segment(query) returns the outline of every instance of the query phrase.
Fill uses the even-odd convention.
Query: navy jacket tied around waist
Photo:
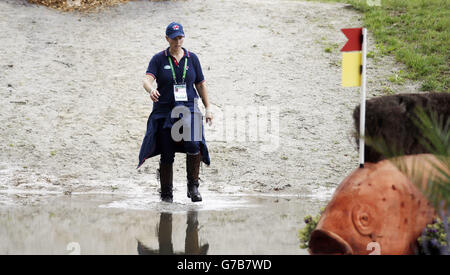
[[[142,143],[139,155],[139,160],[138,169],[145,161],[145,160],[154,156],[161,154],[160,147],[158,146],[156,137],[158,129],[161,123],[163,128],[171,128],[175,122],[181,118],[171,118],[171,113],[175,105],[155,102],[153,106],[153,109],[148,119],[146,133]],[[209,154],[204,136],[203,123],[202,126],[202,138],[200,142],[200,152],[202,156],[202,160],[205,164],[210,165],[210,161]],[[200,112],[193,102],[188,102],[178,103],[177,101],[177,105],[183,105],[189,108],[191,112],[191,120],[194,116],[194,112],[198,114]],[[174,142],[175,152],[186,153],[182,141],[180,142]]]

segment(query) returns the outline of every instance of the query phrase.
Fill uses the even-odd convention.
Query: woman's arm
[[[200,96],[205,107],[206,111],[205,118],[206,116],[206,122],[210,125],[211,125],[213,117],[211,112],[208,98],[208,94],[206,86],[205,81],[203,81],[195,85],[197,90]]]
[[[157,102],[160,95],[159,92],[155,89],[153,89],[153,84],[155,80],[155,78],[151,75],[145,75],[143,82],[143,86],[146,91],[150,94],[150,97],[152,101]]]

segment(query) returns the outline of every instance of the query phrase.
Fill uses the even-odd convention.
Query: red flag
[[[341,30],[348,39],[348,41],[341,50],[342,51],[361,51],[362,49],[362,28],[349,28],[345,29],[341,29]]]

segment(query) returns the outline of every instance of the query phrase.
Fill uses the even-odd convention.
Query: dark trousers
[[[164,164],[170,164],[174,162],[175,152],[175,143],[171,136],[171,129],[169,128],[164,129],[160,127],[157,133],[157,143],[161,149],[161,157],[160,161]],[[182,141],[185,150],[187,154],[198,154],[200,151],[200,141]]]

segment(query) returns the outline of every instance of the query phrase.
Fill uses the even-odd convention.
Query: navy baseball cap
[[[178,36],[185,36],[182,25],[178,23],[174,22],[173,22],[169,24],[166,29],[166,34],[169,38],[173,39]]]

